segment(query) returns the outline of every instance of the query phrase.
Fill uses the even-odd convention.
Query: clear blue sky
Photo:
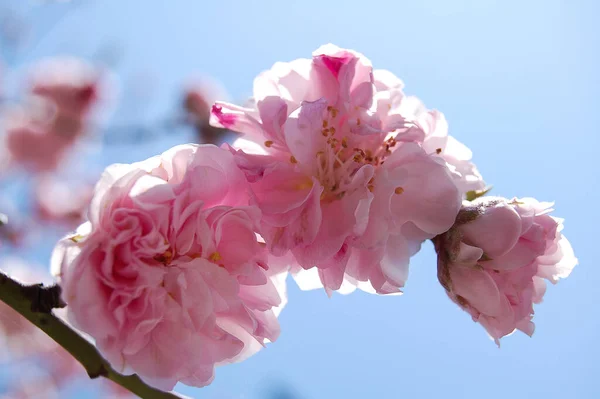
[[[283,388],[279,399],[362,398],[599,398],[600,314],[597,295],[600,270],[596,257],[599,190],[596,159],[600,146],[600,24],[600,3],[593,0],[488,1],[484,0],[390,1],[184,1],[87,1],[67,14],[61,4],[34,13],[36,45],[13,60],[24,67],[39,57],[64,53],[93,58],[103,47],[118,45],[120,58],[115,71],[121,78],[122,106],[111,123],[157,120],[172,114],[183,82],[191,75],[205,73],[220,79],[235,99],[250,94],[253,77],[276,62],[309,56],[319,45],[329,42],[365,53],[377,68],[389,69],[406,82],[406,92],[421,97],[427,105],[446,114],[452,134],[470,146],[484,178],[494,186],[494,195],[527,196],[556,201],[556,215],[567,219],[565,231],[580,261],[570,278],[548,289],[544,302],[536,309],[534,338],[518,333],[504,339],[499,350],[479,326],[447,299],[436,279],[435,256],[429,243],[414,260],[404,297],[378,297],[360,293],[328,299],[323,291],[302,292],[291,282],[289,304],[281,316],[282,334],[278,342],[244,363],[218,369],[215,384],[202,390],[180,389],[183,393],[199,398],[263,399],[275,386]],[[153,154],[182,139],[176,138],[120,149],[105,149],[103,161],[133,161]],[[148,91],[139,96],[140,80]],[[18,0],[0,0],[0,4],[13,4]]]

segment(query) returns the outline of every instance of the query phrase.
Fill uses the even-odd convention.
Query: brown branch
[[[52,309],[66,306],[60,299],[60,287],[56,285],[44,287],[40,284],[24,285],[0,271],[0,299],[44,332],[72,355],[78,361],[83,365],[90,378],[104,377],[118,384],[124,388],[144,399],[182,399],[178,394],[160,391],[147,385],[136,375],[125,376],[116,372],[104,358],[100,355],[95,346],[59,318],[52,314]]]

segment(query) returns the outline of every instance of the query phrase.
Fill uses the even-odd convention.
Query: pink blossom
[[[255,353],[267,341],[274,341],[279,333],[279,326],[274,312],[282,301],[274,276],[277,270],[269,269],[265,247],[257,239],[260,210],[247,206],[248,183],[229,152],[210,145],[182,145],[142,162],[129,165],[113,165],[106,170],[96,187],[89,211],[90,222],[82,225],[76,234],[61,240],[53,256],[53,271],[60,277],[64,300],[68,304],[69,318],[75,326],[93,337],[98,348],[117,370],[127,373],[136,373],[147,382],[163,390],[170,390],[178,381],[195,386],[205,386],[213,380],[215,366],[241,360]]]
[[[80,60],[72,58],[58,58],[44,61],[37,65],[31,76],[31,93],[51,102],[55,105],[59,113],[67,117],[80,118],[89,112],[93,104],[97,101],[99,94],[100,75],[93,67]]]
[[[473,320],[482,324],[492,338],[496,341],[518,329],[531,336],[534,332],[533,315],[533,304],[541,302],[546,289],[544,278],[555,284],[561,278],[566,278],[577,263],[570,244],[562,234],[562,220],[549,215],[552,204],[540,202],[531,198],[509,200],[498,197],[484,197],[471,202],[466,202],[457,219],[456,225],[448,232],[434,239],[438,253],[438,277],[451,299],[472,316]]]
[[[10,162],[20,165],[34,172],[41,172],[55,169],[79,136],[85,131],[91,108],[97,102],[100,80],[99,74],[86,64],[74,59],[58,59],[40,63],[32,74],[30,94],[34,98],[27,106],[8,110],[2,123],[5,134],[4,141]]]
[[[5,132],[4,143],[10,162],[24,167],[35,172],[55,170],[66,154],[67,150],[74,144],[73,137],[57,134],[53,127],[53,116],[36,115],[32,109],[15,109],[7,110],[2,121],[3,128]]]
[[[370,62],[361,54],[328,44],[313,52],[313,58],[277,64],[256,78],[254,88],[255,109],[218,102],[213,106],[212,124],[244,133],[245,137],[234,144],[235,159],[251,184],[252,200],[262,211],[262,234],[270,251],[277,256],[285,256],[290,250],[303,269],[317,267],[322,285],[329,291],[338,289],[345,280],[369,282],[375,291],[381,293],[397,292],[407,278],[409,257],[418,251],[421,242],[445,231],[451,226],[460,206],[460,196],[451,171],[442,157],[423,148],[425,132],[398,111],[397,103],[402,100],[401,82],[390,74],[374,72]]]

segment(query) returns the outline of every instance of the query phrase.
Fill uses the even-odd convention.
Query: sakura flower
[[[8,110],[2,123],[5,134],[4,140],[10,163],[20,165],[34,172],[41,172],[55,169],[79,136],[85,131],[91,109],[98,97],[100,77],[90,66],[74,59],[57,59],[42,63],[33,73],[30,94],[33,98],[26,106]]]
[[[53,128],[53,116],[45,112],[38,112],[30,108],[14,108],[7,111],[3,117],[1,129],[5,131],[4,142],[9,163],[16,164],[34,172],[42,172],[56,169],[74,142],[72,137],[57,134]]]
[[[302,59],[287,63],[278,63],[256,78],[254,86],[255,109],[218,102],[213,106],[212,124],[246,134],[233,145],[237,164],[244,171],[252,191],[251,202],[262,210],[262,234],[270,251],[277,256],[284,256],[290,251],[303,269],[318,268],[321,284],[329,291],[339,289],[344,280],[369,282],[375,291],[381,293],[397,292],[407,278],[409,257],[418,251],[421,242],[445,231],[451,226],[460,206],[460,194],[445,160],[435,151],[429,153],[421,146],[426,134],[419,127],[397,111],[396,103],[402,99],[401,82],[389,74],[381,73],[378,81],[369,60],[361,54],[328,44],[314,52],[312,60]]]
[[[46,60],[37,65],[31,76],[31,93],[53,103],[61,117],[67,118],[80,119],[88,113],[98,98],[99,92],[100,76],[97,70],[82,61],[72,58],[59,58]]]
[[[438,256],[438,276],[449,297],[485,328],[490,336],[499,344],[499,339],[518,329],[531,336],[534,332],[533,315],[533,305],[542,301],[546,288],[544,279],[556,283],[559,279],[568,277],[577,262],[570,244],[562,234],[562,220],[549,215],[552,204],[540,202],[531,198],[509,200],[498,197],[484,197],[472,202],[466,202],[458,217],[455,226],[446,233],[434,239]]]
[[[53,256],[53,269],[63,289],[63,298],[68,305],[69,319],[75,326],[94,338],[98,348],[118,371],[136,374],[158,389],[169,390],[179,381],[192,386],[205,386],[213,380],[215,366],[242,360],[256,352],[265,342],[277,340],[279,327],[274,311],[282,302],[274,270],[268,269],[266,248],[257,239],[260,210],[242,205],[247,202],[248,184],[229,151],[212,146],[183,145],[175,147],[159,156],[131,165],[113,165],[107,169],[98,183],[88,212],[90,221],[79,228],[76,234],[61,240]]]

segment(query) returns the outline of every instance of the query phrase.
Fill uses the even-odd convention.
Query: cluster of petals
[[[546,288],[545,279],[553,283],[569,275],[577,262],[570,244],[561,232],[563,227],[562,220],[550,215],[552,204],[528,198],[510,200],[498,197],[483,197],[465,204],[465,208],[460,213],[455,226],[442,236],[435,239],[438,252],[438,276],[449,297],[485,328],[490,336],[496,341],[518,329],[529,335],[534,333],[533,314],[533,305],[542,301]]]
[[[533,304],[542,301],[546,279],[554,283],[570,274],[577,261],[567,240],[561,235],[562,221],[549,215],[552,205],[529,198],[509,200],[497,197],[472,198],[483,195],[486,185],[472,161],[471,150],[448,134],[448,124],[443,114],[426,108],[419,99],[405,95],[403,82],[386,70],[374,70],[368,58],[357,52],[326,44],[314,52],[312,58],[277,64],[255,78],[252,105],[245,107],[217,101],[210,109],[210,93],[201,86],[189,87],[183,106],[205,141],[216,141],[225,128],[244,135],[229,146],[183,144],[142,162],[109,166],[92,191],[75,198],[70,189],[47,180],[39,187],[38,212],[47,219],[79,219],[83,204],[89,203],[86,221],[73,233],[59,241],[52,256],[53,273],[59,280],[71,325],[92,338],[101,354],[122,374],[135,373],[153,387],[170,391],[178,382],[199,387],[212,383],[217,366],[244,360],[280,336],[277,316],[286,302],[285,279],[290,269],[301,288],[324,287],[327,293],[359,289],[379,294],[398,294],[408,279],[410,259],[427,239],[434,241],[438,255],[438,278],[450,298],[482,325],[496,342],[517,329],[533,334]],[[81,133],[97,94],[97,79],[65,80],[62,74],[47,76],[33,81],[31,93],[43,100],[42,112],[11,112],[5,138],[13,160],[36,170],[54,169],[66,150]]]
[[[64,157],[68,149],[73,146],[79,136],[85,131],[91,109],[98,99],[100,76],[92,67],[76,59],[53,59],[43,63],[32,73],[29,104],[6,110],[2,120],[2,129],[4,133],[4,145],[8,161],[35,172],[41,172],[55,169]]]
[[[107,168],[97,185],[88,212],[89,222],[83,224],[74,235],[66,237],[57,245],[52,260],[54,274],[59,277],[70,320],[74,326],[93,337],[98,348],[117,370],[124,373],[137,373],[143,380],[160,389],[169,390],[179,381],[192,386],[205,386],[213,380],[215,366],[241,360],[255,353],[266,343],[278,338],[279,326],[276,315],[283,303],[283,280],[276,269],[268,267],[268,253],[257,232],[260,218],[260,209],[248,205],[248,183],[228,150],[209,145],[180,145],[163,154],[135,164],[116,164]]]
[[[464,193],[485,187],[481,177],[470,160],[470,150],[448,135],[445,119],[439,112],[426,110],[417,98],[404,96],[402,82],[388,71],[373,69],[370,61],[361,54],[326,44],[314,52],[312,59],[300,59],[287,63],[277,63],[269,70],[260,74],[254,81],[254,106],[250,109],[218,101],[212,108],[211,124],[245,134],[230,148],[251,187],[251,203],[262,210],[262,234],[270,251],[276,256],[289,257],[303,270],[317,269],[320,283],[329,293],[347,283],[382,294],[397,293],[407,280],[409,259],[419,249],[422,242],[446,231],[452,226]]]

